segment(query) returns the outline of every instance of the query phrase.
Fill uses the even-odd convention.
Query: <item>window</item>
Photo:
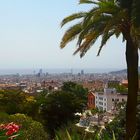
[[[100,100],[103,100],[103,97],[99,97]]]
[[[114,99],[112,98],[113,103],[114,101]]]
[[[99,106],[99,110],[103,110],[103,107]]]
[[[103,105],[103,102],[99,102],[99,105]]]
[[[104,106],[106,106],[106,103],[104,103]]]

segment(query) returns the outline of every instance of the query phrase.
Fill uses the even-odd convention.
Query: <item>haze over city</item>
[[[94,69],[109,69],[107,68],[116,69],[121,69],[126,67],[125,56],[125,44],[122,44],[122,39],[111,39],[102,51],[100,57],[96,57],[100,40],[97,42],[85,56],[82,60],[79,55],[74,56],[72,55],[76,47],[75,42],[69,44],[65,49],[61,50],[59,46],[62,37],[65,30],[70,26],[67,26],[61,29],[60,24],[63,18],[73,13],[90,9],[90,6],[84,5],[78,5],[78,1],[76,0],[67,1],[63,0],[60,2],[47,1],[43,0],[40,1],[36,0],[16,0],[12,1],[10,0],[0,1],[0,16],[1,20],[0,25],[0,39],[1,37],[0,46],[0,69],[4,70],[7,69],[35,69],[39,68],[50,69],[60,68],[71,69],[85,69],[89,68]]]

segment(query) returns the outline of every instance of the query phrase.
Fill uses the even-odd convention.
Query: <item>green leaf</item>
[[[6,136],[0,136],[0,140],[7,140],[9,138]]]
[[[80,4],[95,4],[95,2],[91,0],[80,0],[79,3]]]
[[[75,39],[80,32],[82,28],[81,25],[81,23],[79,23],[69,28],[65,33],[62,39],[60,46],[60,48],[64,48],[66,45],[67,44],[71,41]]]
[[[68,140],[72,140],[72,139],[68,131],[66,129],[66,132]]]
[[[83,18],[85,15],[86,17],[86,12],[78,12],[80,13],[76,13],[69,16],[63,19],[61,23],[61,27],[62,27],[69,22],[74,21],[72,20]]]
[[[132,139],[133,140],[137,140],[137,134],[136,132]]]
[[[114,132],[113,133],[113,140],[116,140]]]

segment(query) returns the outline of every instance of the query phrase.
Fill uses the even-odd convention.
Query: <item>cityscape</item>
[[[0,140],[140,140],[140,65],[139,61],[140,35],[140,0],[72,0],[68,1],[64,0],[59,1],[31,0],[6,0],[0,2],[0,96]]]
[[[17,73],[12,75],[0,75],[0,89],[9,89],[13,90],[16,89],[20,89],[25,92],[30,94],[34,94],[38,92],[42,92],[45,89],[49,90],[50,87],[53,90],[59,90],[65,81],[66,82],[70,81],[73,82],[83,85],[84,88],[88,88],[88,90],[99,90],[104,88],[106,84],[110,81],[118,81],[119,84],[123,83],[121,82],[126,82],[127,77],[126,73],[121,73],[117,74],[113,73],[85,73],[84,70],[82,70],[78,73],[73,73],[73,71],[71,69],[69,73],[58,73],[50,74],[47,72],[43,72],[43,70],[41,68],[36,74],[35,72],[32,74],[25,74],[21,75]]]

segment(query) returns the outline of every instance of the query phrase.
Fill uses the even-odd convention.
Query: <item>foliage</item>
[[[66,137],[66,140],[68,139],[67,136],[68,138],[66,130],[69,132],[69,136],[70,135],[72,140],[97,140],[95,139],[100,140],[124,140],[125,130],[125,112],[126,106],[125,108],[125,103],[122,103],[118,104],[118,107],[120,111],[119,113],[114,120],[110,123],[106,125],[105,129],[100,130],[98,127],[95,132],[90,134],[90,133],[85,132],[84,129],[79,129],[79,127],[75,127],[72,125],[71,125],[59,130],[56,134],[57,134],[56,139],[57,140],[65,139]],[[92,111],[94,112],[92,113],[97,113],[98,111],[98,109],[96,109]]]
[[[0,112],[0,123],[5,123],[9,121],[9,115],[8,114],[4,112]]]
[[[117,109],[119,112],[115,117],[112,122],[111,122],[105,126],[105,130],[103,132],[103,137],[105,133],[106,134],[108,134],[111,138],[112,136],[112,131],[114,132],[117,140],[124,140],[125,135],[126,131],[125,130],[126,119],[125,115],[126,117],[125,111],[126,113],[126,103],[124,102],[125,103],[121,103],[117,105]]]
[[[120,85],[116,87],[117,92],[122,93],[123,93],[127,94],[128,92],[128,88],[124,87],[126,86]]]
[[[78,132],[75,128],[73,129],[74,128],[68,129],[70,128],[66,129],[68,128],[64,128],[62,129],[58,131],[57,131],[56,135],[55,140],[120,140],[122,139],[123,140],[125,139],[121,138],[121,135],[120,137],[121,139],[118,139],[116,136],[116,132],[115,134],[112,130],[110,134],[105,131],[103,134],[98,132],[97,133],[93,133],[89,135],[90,134],[86,132],[78,133]],[[136,135],[137,137],[136,133],[133,138],[130,140],[137,140],[137,139]]]
[[[101,50],[108,40],[114,35],[118,38],[122,32],[124,39],[122,40],[127,40],[127,35],[124,34],[129,31],[126,29],[131,28],[131,35],[136,42],[138,41],[139,43],[139,33],[137,32],[138,28],[135,30],[136,26],[135,25],[135,20],[140,18],[136,16],[139,12],[138,11],[138,7],[137,7],[140,3],[136,0],[134,0],[133,9],[130,4],[129,7],[130,5],[129,10],[123,8],[125,7],[120,4],[123,0],[118,0],[119,2],[112,0],[103,1],[97,0],[98,1],[92,0],[80,0],[80,4],[93,4],[93,8],[90,10],[86,12],[81,12],[73,14],[63,19],[61,26],[63,26],[68,23],[77,19],[81,19],[77,23],[70,27],[65,33],[63,37],[61,42],[60,47],[63,48],[70,42],[75,39],[77,39],[77,44],[78,48],[77,49],[74,53],[75,54],[79,52],[81,57],[85,55],[85,54],[91,47],[91,46],[95,44],[96,40],[100,37],[101,37],[101,44],[99,47],[98,55],[99,55]],[[131,21],[128,19],[130,19],[129,11],[132,11],[130,10],[134,10],[131,12],[136,14],[130,14],[133,16]],[[130,27],[130,22],[135,26]],[[127,1],[126,3],[123,3],[126,5]],[[131,6],[132,9],[130,9]],[[133,3],[128,3],[131,4]]]
[[[113,134],[112,138],[113,137],[112,139],[108,136],[110,135],[105,134],[107,135],[104,135],[104,138],[101,138],[99,134],[98,136],[98,132],[97,134],[92,136],[89,138],[86,137],[87,133],[85,133],[83,137],[82,137],[75,132],[71,133],[71,134],[70,134],[67,130],[63,131],[63,135],[62,133],[57,133],[55,140],[112,140],[116,140],[114,132]]]
[[[25,95],[19,91],[5,90],[7,91],[1,91],[0,94],[1,95],[0,102],[0,111],[5,112],[9,114],[14,114],[21,111],[22,106],[22,102],[23,103],[25,99]]]
[[[81,99],[80,101],[78,97],[77,99],[72,93],[70,93],[63,91],[58,91],[48,95],[46,99],[46,102],[43,104],[42,105],[40,109],[41,110],[41,114],[42,116],[46,127],[52,136],[54,136],[55,130],[56,130],[62,126],[67,124],[69,121],[73,121],[75,118],[75,117],[74,113],[79,112],[81,112],[83,108],[83,103]]]
[[[47,139],[47,135],[46,132],[45,132],[42,124],[38,122],[33,120],[29,117],[25,116],[27,115],[22,114],[6,115],[7,114],[3,115],[4,118],[6,116],[6,120],[4,120],[5,118],[1,119],[2,117],[0,119],[0,123],[4,123],[3,122],[5,123],[14,122],[20,126],[21,128],[22,133],[20,135],[18,138],[18,139],[23,140],[27,139],[32,140],[37,139],[42,140]]]
[[[39,106],[44,103],[46,102],[47,94],[48,96],[48,92],[49,91],[45,90],[44,91],[36,95],[35,98],[37,105]]]
[[[35,120],[40,122],[48,129],[50,133],[54,132],[54,130],[58,128],[64,124],[67,124],[67,122],[72,121],[76,118],[74,114],[74,113],[82,111],[86,104],[86,90],[80,85],[78,85],[74,83],[74,85],[69,88],[68,90],[68,88],[63,91],[55,92],[50,94],[46,91],[36,95],[35,97],[27,95],[26,93],[22,93],[21,91],[8,91],[10,90],[0,92],[0,111],[6,113],[1,113],[0,120],[0,122],[6,122],[12,119],[10,115],[10,119],[8,114],[13,115],[16,113],[20,113],[25,114],[31,117]],[[27,126],[30,124],[25,121],[22,128],[24,129],[24,125]],[[21,121],[21,124],[24,119],[24,116]],[[20,122],[20,121],[19,118],[16,119]],[[30,119],[26,119],[30,121],[32,120]]]
[[[83,100],[83,102],[85,105],[86,107],[87,101],[87,96],[88,90],[83,87],[82,85],[69,81],[70,82],[64,82],[62,88],[61,87],[62,91],[63,91],[71,93],[77,98],[80,98],[78,99]]]
[[[75,54],[79,52],[81,57],[85,55],[85,54],[96,41],[100,36],[101,38],[101,44],[99,47],[98,56],[102,48],[106,43],[109,39],[111,37],[115,34],[117,38],[120,35],[121,31],[121,23],[122,25],[124,20],[125,21],[127,17],[127,13],[120,8],[120,7],[116,5],[114,0],[110,0],[108,1],[92,1],[94,4],[93,8],[87,12],[79,13],[81,19],[79,23],[74,25],[67,30],[64,35],[61,42],[60,47],[63,48],[71,41],[77,37],[78,37],[77,42],[78,49],[73,53]],[[66,17],[62,22],[61,25],[65,25],[65,24],[74,20],[77,19],[77,16],[74,16],[77,14],[73,14],[73,18],[71,18],[71,16]],[[87,3],[87,0],[83,1],[81,2],[83,3]]]
[[[34,97],[32,96],[27,95],[27,94],[22,92],[22,91],[11,90],[7,90],[5,91],[0,91],[0,110],[1,112],[5,112],[9,114],[22,113],[26,114],[31,117],[36,118],[37,114],[38,114],[38,110],[39,106],[38,106],[36,101]]]
[[[121,85],[117,83],[118,84],[114,83],[109,83],[108,86],[110,88],[116,88],[117,92],[120,93],[128,93],[128,88],[127,88],[123,85]]]

